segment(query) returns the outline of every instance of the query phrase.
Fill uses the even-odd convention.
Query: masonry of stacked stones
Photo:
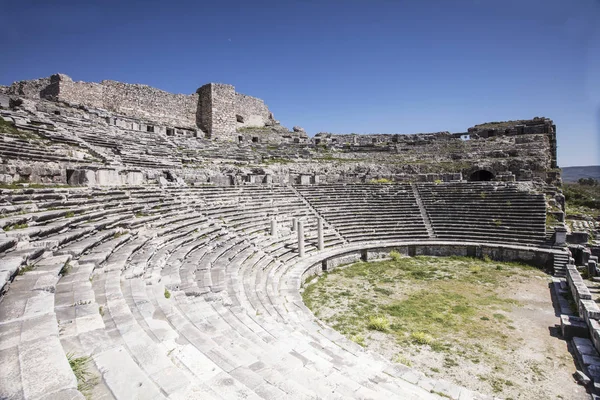
[[[0,398],[344,398],[490,398],[455,384],[428,377],[421,371],[382,359],[319,321],[304,304],[299,291],[307,278],[350,262],[383,258],[393,249],[404,255],[462,256],[526,262],[552,274],[551,287],[560,311],[560,333],[574,345],[579,370],[593,393],[600,382],[600,312],[580,273],[597,275],[598,246],[568,246],[556,153],[556,126],[547,118],[480,124],[459,133],[341,135],[321,132],[311,139],[300,126],[290,130],[279,124],[262,100],[235,92],[232,85],[209,83],[190,95],[173,94],[143,85],[104,81],[100,83],[75,82],[63,73],[0,88],[0,184],[0,328]],[[73,359],[85,362],[94,382],[87,387],[73,369]],[[577,309],[569,308],[567,292],[571,292]]]

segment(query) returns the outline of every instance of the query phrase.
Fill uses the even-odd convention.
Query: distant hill
[[[563,167],[562,170],[562,178],[563,182],[577,182],[581,178],[592,178],[600,180],[600,164],[595,166],[585,166]]]

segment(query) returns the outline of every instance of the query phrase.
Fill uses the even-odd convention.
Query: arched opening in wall
[[[241,142],[239,143],[243,142],[243,136],[239,135],[238,138],[238,142]]]
[[[147,132],[152,133],[154,133],[154,126],[151,125],[147,125]]]
[[[175,130],[171,128],[166,128],[166,135],[169,136],[174,136],[175,134]]]
[[[470,175],[469,181],[490,181],[494,179],[494,175],[492,172],[485,170],[477,170]]]
[[[236,119],[238,123],[244,123],[244,121],[245,121],[243,116],[239,115],[236,114]]]
[[[74,185],[78,183],[79,182],[73,182],[73,176],[75,172],[75,170],[73,169],[67,169],[66,172],[66,176],[67,184],[72,185]]]
[[[258,137],[252,137],[252,142],[254,143],[258,143],[259,141]]]

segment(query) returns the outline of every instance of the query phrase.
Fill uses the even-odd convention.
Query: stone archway
[[[488,170],[480,169],[471,173],[469,177],[469,181],[490,181],[494,179],[494,174]]]

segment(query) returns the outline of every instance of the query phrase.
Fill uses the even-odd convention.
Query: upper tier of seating
[[[534,245],[542,245],[545,240],[546,207],[543,194],[527,193],[514,184],[494,183],[468,183],[427,184],[418,184],[417,187],[436,237],[442,239],[480,241]]]
[[[365,184],[361,185],[331,185],[299,186],[295,188],[318,212],[338,230],[343,237],[352,242],[376,240],[411,239],[427,239],[429,236],[411,186],[406,184],[394,185],[382,185]]]

